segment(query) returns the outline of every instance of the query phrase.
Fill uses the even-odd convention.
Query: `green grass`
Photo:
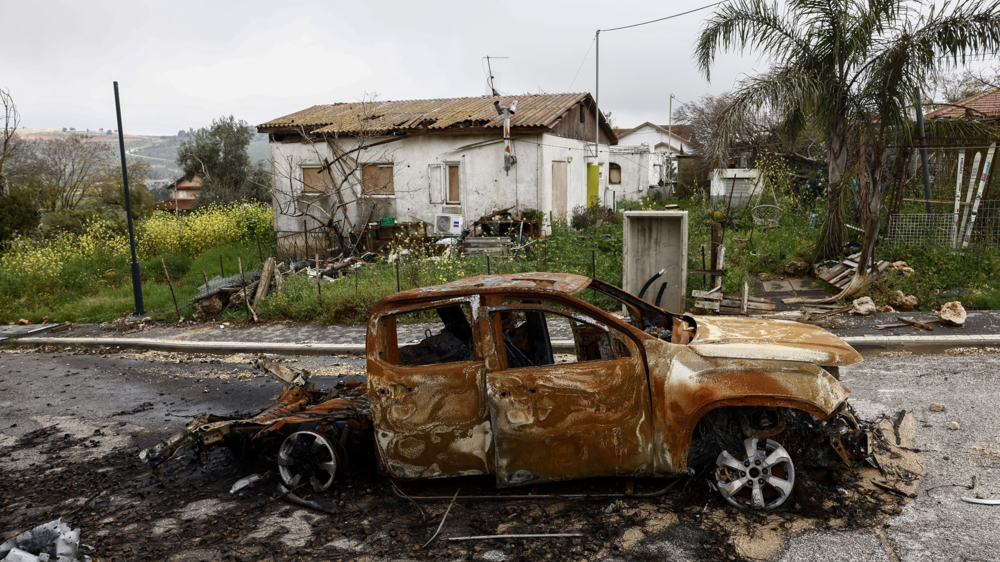
[[[37,323],[47,316],[54,322],[72,321],[77,323],[109,321],[135,310],[131,281],[131,265],[125,261],[110,264],[106,270],[102,264],[80,258],[64,266],[61,286],[54,291],[38,293],[27,286],[11,286],[0,278],[0,306],[0,321],[7,323],[23,318]],[[259,270],[260,260],[256,244],[240,244],[236,243],[210,249],[197,258],[173,256],[175,270],[171,272],[175,294],[183,316],[191,318],[193,310],[189,305],[190,299],[197,294],[197,286],[204,284],[202,266],[210,279],[220,273],[220,255],[226,275],[238,274],[238,260],[242,259],[244,270]],[[144,308],[148,316],[171,320],[177,319],[169,288],[165,281],[159,258],[153,258],[140,265]],[[179,261],[188,264],[187,272],[180,275]],[[168,261],[168,271],[172,267]]]
[[[900,273],[889,271],[884,272],[870,288],[869,293],[876,302],[887,302],[892,294],[898,290],[917,297],[919,310],[936,310],[942,303],[958,300],[967,308],[978,309],[1000,309],[1000,280],[996,279],[1000,267],[1000,256],[995,248],[980,247],[960,253],[938,246],[910,246],[900,245],[880,248],[877,253],[880,259],[891,261],[904,261],[916,271],[908,277]]]
[[[550,235],[534,244],[526,254],[518,258],[474,256],[451,258],[409,254],[399,268],[399,288],[403,290],[434,285],[483,274],[546,271],[592,275],[620,287],[622,282],[622,212],[598,226],[592,221],[577,222],[583,227],[577,231],[558,219]],[[59,287],[40,291],[17,285],[17,280],[0,278],[0,321],[9,322],[24,318],[37,322],[47,315],[52,321],[106,322],[133,311],[129,262],[79,258],[63,266]],[[949,300],[960,300],[968,308],[1000,308],[1000,258],[995,251],[973,251],[960,256],[943,249],[916,247],[878,247],[879,259],[904,260],[918,272],[912,278],[886,271],[867,292],[881,305],[896,289],[917,296],[922,309],[932,309]],[[745,282],[751,285],[763,278],[783,277],[785,265],[792,260],[806,260],[823,214],[810,226],[809,214],[822,207],[822,203],[804,204],[788,198],[780,203],[784,211],[776,227],[764,228],[753,224],[749,208],[735,207],[728,212],[731,219],[725,231],[726,271],[722,286],[725,292],[739,292]],[[258,316],[266,320],[295,320],[322,324],[363,323],[375,301],[398,291],[396,265],[381,259],[333,282],[322,282],[322,298],[314,281],[301,274],[286,278],[284,295],[274,293],[257,307]],[[195,258],[182,254],[165,255],[182,317],[192,318],[193,310],[188,304],[203,281],[203,268],[210,279],[220,273],[220,257],[225,275],[236,275],[240,258],[246,271],[260,268],[256,244],[234,244],[208,249]],[[672,203],[689,212],[689,269],[702,269],[701,246],[705,247],[706,261],[710,255],[709,209],[725,210],[720,203],[696,197],[663,201],[651,199],[623,205],[622,209],[660,209]],[[149,316],[170,320],[177,318],[158,256],[142,262],[144,304]],[[608,310],[618,309],[617,301],[586,290],[578,296]],[[223,310],[218,320],[240,322],[249,319],[245,306]],[[689,274],[688,290],[709,287],[701,275]]]

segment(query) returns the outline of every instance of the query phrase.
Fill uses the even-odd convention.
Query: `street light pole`
[[[123,131],[120,107],[118,83],[114,81],[114,88],[117,119],[124,190],[127,221],[131,253],[131,273],[135,306],[135,315],[140,316],[145,314],[143,303],[140,270],[137,260],[136,251],[134,229],[130,199]]]
[[[595,104],[595,151],[594,155],[595,161],[595,165],[598,164],[599,148],[599,140],[600,132],[599,123],[600,119],[599,108],[599,44],[600,30],[596,30],[595,43],[596,48],[595,53],[595,94],[594,98]]]

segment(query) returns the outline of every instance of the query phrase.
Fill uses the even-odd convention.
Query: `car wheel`
[[[328,490],[332,486],[338,465],[337,457],[329,441],[319,433],[308,431],[300,431],[291,434],[283,442],[278,453],[278,466],[281,479],[285,486],[292,489],[307,481],[316,492]]]
[[[767,439],[762,448],[758,438],[747,438],[744,442],[744,450],[731,452],[724,450],[717,456],[715,474],[716,484],[723,497],[731,504],[741,509],[767,510],[779,507],[789,498],[794,485],[795,476],[794,465],[787,451],[776,441]]]

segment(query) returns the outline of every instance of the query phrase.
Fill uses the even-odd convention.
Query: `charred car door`
[[[652,431],[650,397],[644,360],[636,342],[623,331],[563,303],[534,301],[501,303],[487,308],[490,327],[500,360],[500,370],[486,374],[486,390],[493,430],[497,484],[503,486],[609,475],[638,475],[652,472]],[[552,329],[574,337],[575,353],[561,355],[554,352],[550,335]]]
[[[379,317],[369,331],[368,378],[371,411],[381,468],[394,477],[405,479],[444,477],[489,473],[493,472],[493,458],[489,416],[483,391],[485,383],[485,366],[478,322],[473,318],[471,302],[476,296],[401,307]],[[441,320],[423,329],[435,315]],[[414,319],[422,323],[414,324],[406,322]]]

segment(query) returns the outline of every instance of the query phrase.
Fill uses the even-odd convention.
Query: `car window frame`
[[[408,303],[383,312],[375,319],[375,351],[373,360],[382,364],[383,368],[400,369],[424,369],[438,365],[448,365],[486,363],[486,355],[482,331],[477,317],[478,295],[465,295],[439,300],[433,299],[428,301]],[[474,360],[458,361],[425,365],[404,365],[399,363],[399,348],[397,319],[398,315],[431,309],[435,309],[454,305],[467,306],[471,317],[470,324],[472,331],[472,344]]]

